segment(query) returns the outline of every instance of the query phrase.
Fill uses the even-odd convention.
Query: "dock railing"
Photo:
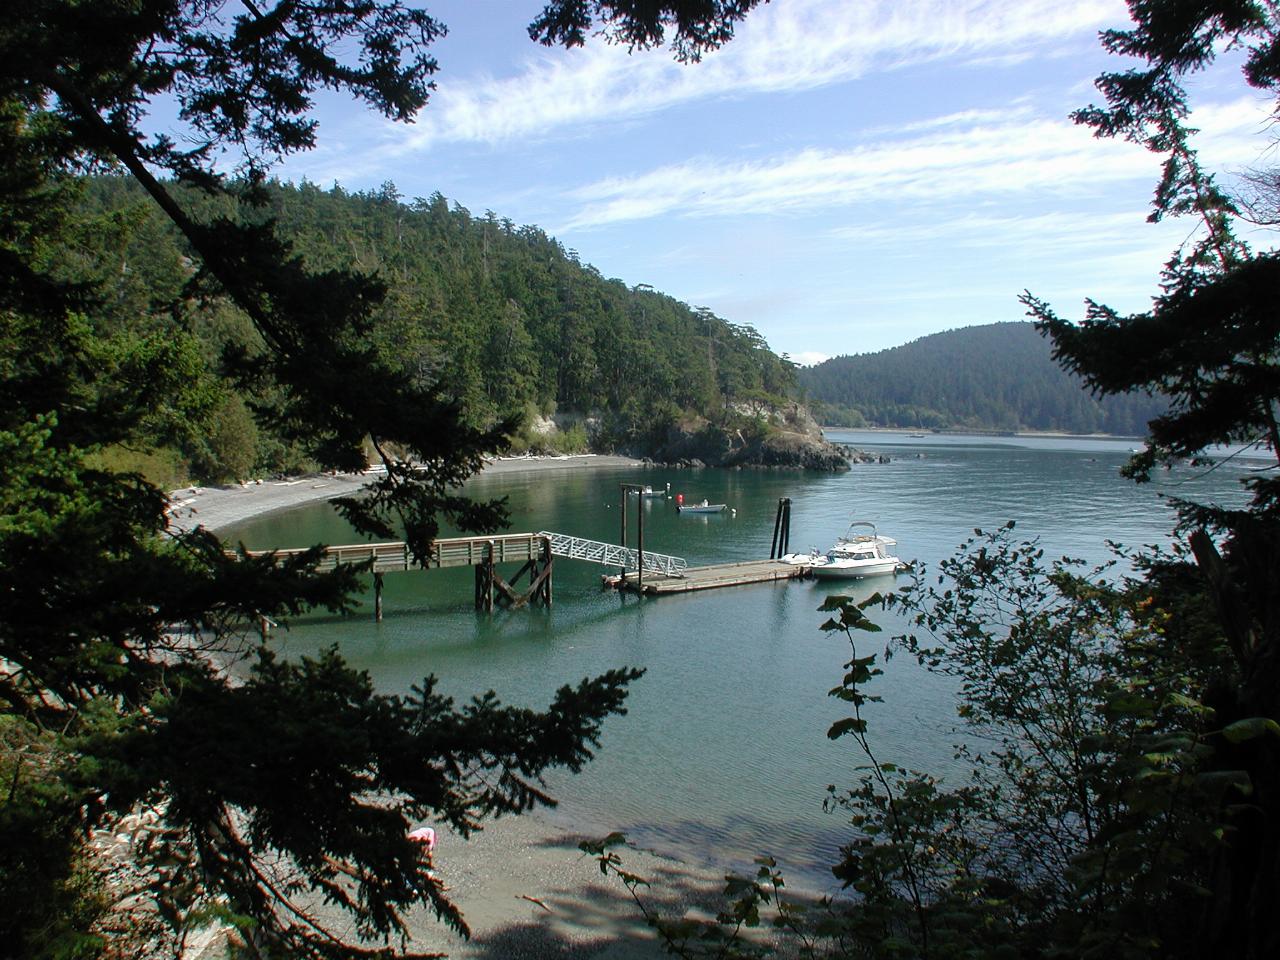
[[[548,538],[554,556],[625,568],[630,570],[639,569],[640,556],[636,550],[614,544],[541,530],[536,536]],[[653,553],[646,550],[642,556],[645,571],[662,574],[669,577],[683,577],[688,567],[687,561],[683,558]]]

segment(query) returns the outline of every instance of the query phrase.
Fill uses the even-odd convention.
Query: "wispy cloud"
[[[628,177],[608,177],[572,192],[577,209],[560,229],[582,229],[661,216],[690,217],[785,214],[894,201],[900,211],[915,206],[996,200],[1034,194],[1039,200],[1094,196],[1109,184],[1134,180],[1155,182],[1159,158],[1129,143],[1094,138],[1089,131],[1066,120],[1036,119],[1026,110],[1004,114],[973,110],[914,122],[896,131],[879,130],[874,141],[848,149],[812,149],[752,162],[735,162],[705,156]],[[1198,138],[1209,164],[1243,166],[1257,161],[1262,145],[1257,136],[1266,115],[1266,105],[1250,99],[1198,109],[1190,120],[1203,131]]]
[[[923,243],[941,243],[953,248],[970,250],[1015,249],[1024,258],[1045,254],[1057,256],[1115,245],[1131,246],[1133,233],[1148,230],[1145,211],[1132,210],[1105,214],[1095,212],[1061,211],[1025,216],[1019,215],[996,216],[971,214],[939,221],[888,224],[873,222],[835,228],[827,234],[832,241],[859,244],[878,244],[890,241],[908,247]],[[1166,231],[1161,231],[1160,244],[1167,247]]]
[[[855,79],[870,72],[952,56],[987,60],[1026,57],[1029,47],[1124,22],[1125,10],[1120,0],[1084,0],[1066,5],[1055,0],[934,0],[908,4],[879,0],[856,4],[843,0],[789,0],[758,9],[739,29],[738,38],[694,67],[681,66],[661,51],[630,55],[623,49],[598,43],[570,52],[546,52],[529,59],[515,75],[458,81],[445,77],[431,107],[416,126],[402,133],[398,150],[420,150],[439,142],[466,141],[496,142],[565,133],[583,125],[642,116],[691,100],[765,92],[795,92]]]
[[[1156,164],[1149,155],[1121,144],[1097,141],[1067,121],[1042,121],[984,124],[957,129],[940,122],[937,132],[898,140],[888,139],[846,150],[814,149],[760,161],[734,163],[707,157],[659,168],[633,177],[604,179],[573,192],[579,208],[563,229],[579,229],[660,216],[715,216],[792,213],[892,200],[897,206],[1034,192],[1042,196],[1075,192],[1107,182],[1153,176]]]

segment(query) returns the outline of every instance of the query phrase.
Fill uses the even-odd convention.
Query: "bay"
[[[383,623],[372,623],[371,598],[354,617],[303,616],[272,640],[286,656],[308,655],[336,643],[350,663],[369,672],[380,689],[403,694],[434,673],[443,691],[460,699],[492,689],[506,702],[539,707],[563,684],[622,665],[646,669],[628,699],[628,715],[607,721],[597,758],[579,775],[556,774],[549,785],[562,804],[549,816],[578,831],[601,834],[620,829],[642,847],[733,868],[764,852],[776,857],[792,877],[821,890],[833,889],[827,868],[849,827],[821,808],[827,785],[852,786],[863,758],[848,743],[828,741],[825,730],[844,713],[828,695],[851,651],[843,636],[823,634],[818,606],[831,591],[863,596],[893,586],[891,577],[845,586],[810,582],[744,587],[643,600],[600,589],[601,566],[557,560],[554,608],[478,613],[473,609],[471,569],[388,574]],[[754,470],[607,468],[481,476],[467,486],[472,496],[508,498],[514,531],[548,530],[617,543],[620,533],[619,482],[640,482],[732,506],[737,515],[678,515],[669,500],[644,501],[646,548],[700,564],[767,557],[778,498],[792,498],[792,550],[827,547],[856,518],[899,540],[900,555],[934,569],[977,527],[992,528],[1013,519],[1021,536],[1039,538],[1049,557],[1065,554],[1094,563],[1108,559],[1107,539],[1133,546],[1168,542],[1175,517],[1167,497],[1240,501],[1238,482],[1256,462],[1236,457],[1213,471],[1178,469],[1140,487],[1118,475],[1135,441],[1082,438],[999,438],[829,431],[829,438],[881,454],[889,462],[861,464],[840,475]],[[952,757],[954,702],[949,684],[897,656],[873,689],[885,699],[868,714],[878,759],[961,779]],[[223,534],[254,549],[358,540],[325,504],[251,520]],[[859,653],[882,652],[887,637],[904,629],[887,614],[876,613],[885,633],[858,638]]]

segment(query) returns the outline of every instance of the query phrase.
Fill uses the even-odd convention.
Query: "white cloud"
[[[1000,114],[984,111],[967,111],[911,122],[894,131],[879,129],[875,140],[849,149],[810,149],[757,161],[739,162],[704,156],[632,176],[605,178],[571,192],[577,208],[561,229],[566,231],[664,216],[694,217],[799,213],[892,201],[900,212],[929,207],[1034,196],[1042,208],[1056,199],[1096,198],[1111,184],[1128,181],[1155,184],[1160,159],[1129,142],[1095,139],[1089,130],[1064,119],[1037,119],[1025,108]],[[1257,163],[1264,144],[1256,135],[1266,124],[1268,104],[1251,98],[1199,108],[1190,119],[1202,132],[1197,140],[1211,169]],[[1025,229],[1027,241],[1036,243],[1036,222],[1005,219],[999,225],[963,219],[946,228],[980,238],[979,225]],[[1087,243],[1087,224],[1097,219],[1081,217],[1075,227],[1078,242]],[[894,223],[881,228],[899,233],[903,225]]]
[[[1229,102],[1206,104],[1195,109],[1188,121],[1190,125],[1200,131],[1195,138],[1195,145],[1205,165],[1211,170],[1230,171],[1257,165],[1271,165],[1275,163],[1275,120],[1272,113],[1275,107],[1275,100],[1259,95],[1248,95]]]
[[[793,213],[891,201],[901,209],[905,204],[956,203],[968,198],[998,198],[1033,192],[1040,197],[1095,192],[1100,184],[1155,176],[1157,162],[1147,153],[1124,144],[1093,139],[1088,132],[1066,121],[1036,121],[979,125],[956,129],[941,120],[936,133],[898,140],[888,139],[846,150],[810,149],[761,161],[735,162],[706,157],[663,167],[631,177],[610,177],[572,192],[579,207],[562,229],[578,229],[673,214],[687,217]]]
[[[954,250],[977,251],[1015,251],[1020,259],[1088,254],[1111,255],[1119,248],[1132,250],[1138,237],[1149,240],[1152,248],[1168,252],[1186,230],[1186,226],[1165,224],[1154,226],[1146,222],[1147,210],[1133,210],[1108,213],[1058,210],[1044,213],[996,215],[969,214],[945,219],[922,218],[912,222],[890,224],[871,222],[835,228],[828,233],[830,240],[858,245],[881,245],[891,242],[908,250],[924,244],[944,244]]]
[[[807,90],[864,76],[869,72],[953,56],[1022,59],[1030,47],[1125,22],[1125,8],[1118,0],[1083,0],[1068,5],[1052,0],[934,0],[906,4],[885,0],[788,0],[757,9],[740,27],[735,40],[694,67],[677,65],[664,50],[630,54],[624,49],[597,42],[575,51],[546,51],[526,61],[517,75],[461,81],[444,77],[431,107],[416,126],[403,132],[399,150],[427,149],[436,142],[459,141],[501,142],[559,133],[579,125],[633,118],[693,100],[750,93]]]

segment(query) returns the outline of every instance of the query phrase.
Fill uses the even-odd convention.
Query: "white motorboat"
[[[700,504],[678,503],[677,510],[679,513],[698,514],[707,514],[723,512],[726,508],[726,504],[722,503],[717,504],[713,504],[704,499]]]
[[[906,566],[894,553],[895,540],[878,534],[873,523],[855,520],[849,529],[824,556],[814,558],[811,562],[811,569],[814,576],[821,579],[853,579],[893,573]]]

